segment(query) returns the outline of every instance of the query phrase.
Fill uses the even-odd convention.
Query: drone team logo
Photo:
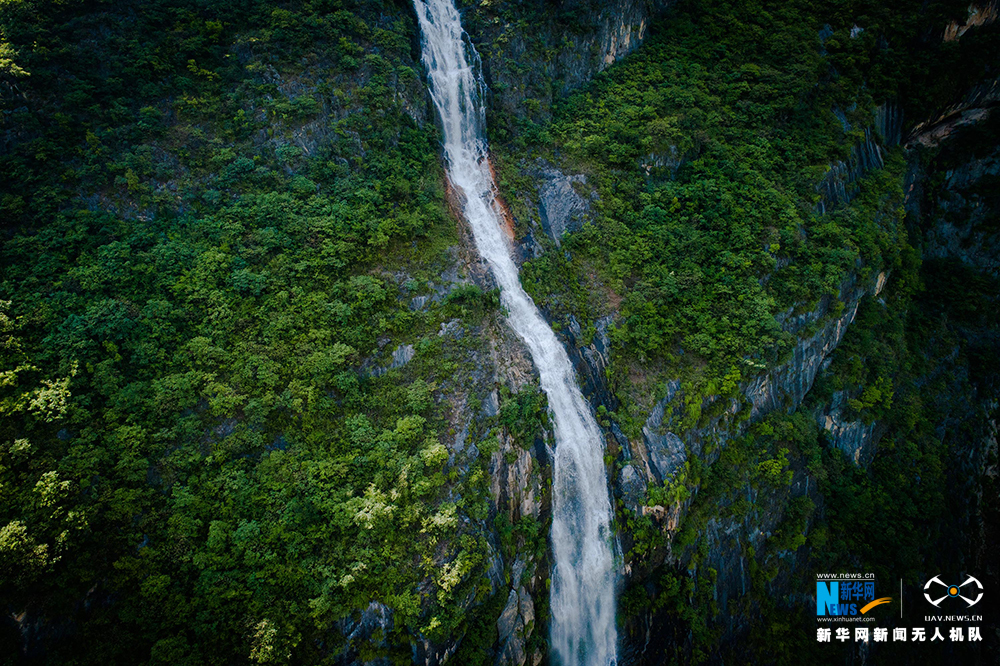
[[[947,599],[960,599],[970,607],[979,602],[983,596],[983,586],[979,580],[974,577],[970,576],[961,585],[946,584],[936,575],[924,585],[924,596],[928,602],[937,607]],[[943,595],[935,599],[934,597],[943,592],[937,587],[932,587],[932,583],[945,588]],[[978,592],[974,599],[968,597]]]

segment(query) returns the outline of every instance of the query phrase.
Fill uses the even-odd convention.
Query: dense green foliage
[[[201,1],[7,0],[0,5],[0,609],[0,660],[79,664],[335,663],[344,653],[408,664],[423,646],[464,637],[454,663],[491,663],[505,597],[484,574],[491,558],[545,560],[547,521],[490,509],[490,461],[512,465],[550,426],[540,390],[488,386],[489,340],[500,320],[499,299],[460,275],[455,224],[448,212],[436,130],[420,75],[416,22],[405,0]],[[620,621],[626,631],[653,616],[661,633],[649,653],[683,662],[758,656],[789,664],[821,659],[800,600],[815,570],[868,570],[913,584],[966,554],[937,547],[967,530],[966,475],[970,468],[955,442],[977,435],[978,413],[944,438],[938,424],[966,417],[977,387],[998,375],[996,349],[977,332],[996,329],[996,282],[953,262],[919,262],[920,220],[902,218],[905,157],[882,136],[885,165],[850,184],[852,200],[820,214],[818,182],[864,138],[878,104],[893,102],[914,122],[955,98],[997,64],[995,25],[941,45],[938,27],[966,16],[967,2],[716,2],[679,1],[637,52],[565,99],[549,89],[512,114],[491,106],[489,124],[501,189],[525,232],[535,214],[532,169],[538,157],[588,178],[595,220],[523,265],[523,283],[560,329],[573,315],[589,344],[601,316],[614,315],[609,385],[623,408],[597,414],[634,438],[667,379],[683,380],[671,426],[680,433],[711,424],[740,431],[726,441],[710,441],[643,500],[681,519],[669,534],[658,517],[617,507],[627,562],[638,580],[622,594]],[[795,339],[814,330],[783,330],[783,317],[815,310],[838,316],[843,283],[870,284],[882,270],[893,274],[883,304],[869,298],[804,406],[749,424],[740,383],[785,359]],[[530,59],[498,64],[516,71],[550,62],[558,49],[531,32],[535,22],[560,28],[568,45],[588,31],[601,3],[463,2],[474,35],[503,26],[487,57],[523,33]],[[814,416],[838,391],[847,396],[845,417],[880,429],[883,441],[866,469],[829,444]],[[740,599],[717,594],[736,574],[711,562],[721,542],[740,558]],[[547,602],[537,593],[529,654],[544,649]],[[363,610],[391,620],[345,644]],[[473,455],[459,459],[450,446],[469,415]],[[971,132],[965,147],[997,144],[997,127]],[[756,544],[723,535],[764,524],[771,528]],[[735,654],[718,639],[748,631],[755,639]],[[483,397],[497,389],[497,416],[480,418]],[[937,158],[933,188],[960,154]],[[413,349],[412,360],[394,363],[393,351]],[[719,612],[750,624],[725,627]]]
[[[563,238],[561,252],[543,238],[546,253],[525,263],[522,281],[558,324],[573,316],[586,331],[598,317],[612,315],[614,352],[608,379],[624,407],[612,415],[634,439],[651,403],[664,393],[664,379],[683,380],[664,420],[677,435],[708,425],[728,430],[747,419],[746,404],[726,423],[729,400],[742,398],[739,383],[786,359],[790,344],[817,329],[783,331],[775,315],[808,313],[830,296],[829,316],[841,315],[842,284],[868,283],[882,270],[892,275],[885,303],[866,298],[847,337],[805,405],[793,414],[774,414],[721,446],[710,440],[660,487],[650,487],[644,501],[681,520],[677,533],[664,533],[672,518],[634,514],[618,503],[634,584],[621,599],[622,622],[642,633],[652,613],[665,635],[652,652],[681,662],[717,659],[743,661],[747,654],[717,645],[718,633],[737,618],[749,618],[750,649],[759,657],[792,664],[830,656],[816,650],[809,610],[797,601],[816,570],[875,571],[882,582],[902,577],[911,585],[969,555],[969,549],[941,545],[963,542],[971,468],[960,447],[983,417],[970,418],[965,432],[945,441],[935,428],[976,391],[961,381],[968,359],[950,365],[946,351],[965,341],[954,331],[952,307],[983,314],[997,285],[972,273],[944,281],[941,267],[920,265],[921,219],[903,220],[905,155],[875,130],[886,165],[847,184],[853,200],[822,212],[818,185],[834,162],[847,159],[874,123],[877,104],[901,106],[911,126],[952,101],[996,67],[996,27],[985,28],[963,43],[940,43],[939,27],[967,15],[965,3],[918,3],[889,7],[879,3],[683,3],[677,4],[640,50],[549,110],[528,103],[520,116],[495,109],[501,182],[525,231],[532,230],[533,159],[543,158],[569,173],[583,173],[595,194],[593,222]],[[882,442],[869,467],[827,444],[814,415],[836,392],[847,393],[844,418],[877,428]],[[740,549],[749,582],[745,597],[730,600],[723,617],[711,603],[717,573],[708,555],[709,544],[719,558],[730,548]],[[964,299],[941,299],[941,290],[966,280],[975,289]],[[759,524],[769,525],[770,535],[757,550],[748,544]],[[745,541],[726,540],[719,532],[746,529]],[[970,359],[996,355],[981,345],[969,348]],[[724,571],[730,590],[737,574]]]
[[[892,156],[886,172],[868,173],[869,182],[851,185],[859,195],[850,205],[819,216],[819,183],[834,162],[846,159],[872,125],[875,106],[907,94],[919,105],[932,96],[939,106],[990,68],[990,33],[965,43],[937,46],[925,39],[926,28],[966,14],[964,3],[936,3],[926,8],[889,8],[877,3],[844,3],[819,9],[808,3],[684,3],[674,8],[637,53],[600,75],[584,90],[554,104],[552,121],[527,107],[523,118],[491,117],[491,126],[517,126],[515,138],[498,137],[502,188],[515,192],[511,199],[530,197],[529,165],[520,157],[525,150],[559,164],[567,173],[583,172],[597,195],[594,223],[564,239],[567,252],[549,252],[525,264],[522,281],[557,321],[571,314],[584,324],[611,313],[615,314],[613,379],[621,393],[646,404],[664,367],[670,377],[685,376],[705,395],[711,378],[732,374],[743,379],[780,360],[794,338],[781,330],[774,315],[787,310],[806,311],[825,295],[837,297],[846,278],[869,279],[876,271],[897,268],[905,239],[899,230],[903,161]],[[968,63],[961,77],[942,76],[958,62]],[[638,374],[642,386],[629,387]]]
[[[709,469],[678,477],[699,487],[672,545],[688,553],[686,573],[659,563],[656,549],[665,541],[661,530],[650,518],[623,515],[634,539],[631,553],[633,566],[657,565],[646,578],[655,582],[636,585],[622,596],[624,621],[656,612],[670,638],[664,641],[663,654],[683,662],[722,658],[792,664],[844,659],[849,648],[816,645],[814,608],[801,600],[813,588],[815,571],[863,571],[873,573],[887,597],[901,578],[905,584],[905,599],[919,600],[923,583],[939,571],[971,571],[984,578],[988,573],[978,552],[984,545],[969,525],[979,511],[994,510],[995,494],[977,497],[982,452],[976,445],[986,434],[975,395],[995,385],[999,377],[995,354],[981,348],[1000,328],[994,305],[1000,284],[957,263],[935,261],[901,272],[884,298],[893,305],[867,300],[834,358],[803,406],[791,414],[774,413],[750,429],[747,436],[730,441]],[[725,613],[694,599],[711,597],[715,587],[703,577],[716,574],[707,555],[709,541],[720,538],[718,524],[735,529],[747,524],[773,524],[761,550],[741,544],[749,584],[746,594],[730,599]],[[835,390],[855,397],[843,417],[876,427],[881,436],[869,464],[859,463],[829,442],[817,425],[814,410],[828,404]],[[982,659],[982,645],[934,646],[891,645],[878,657],[897,663],[926,663],[959,654],[971,660]],[[917,626],[924,612],[917,602],[906,607],[906,620],[898,621],[896,600],[888,613],[877,613],[878,626]],[[730,618],[746,618],[746,629],[738,643],[718,645],[718,634]],[[863,396],[886,390],[895,406],[888,410],[884,400],[868,402]],[[981,343],[962,340],[977,332],[986,337]],[[663,501],[659,489],[650,489],[650,501]],[[971,286],[955,294],[957,283]],[[976,367],[988,355],[987,367]]]
[[[392,635],[373,638],[408,661],[412,634],[439,640],[467,621],[456,600],[479,586],[488,524],[484,456],[461,479],[448,463],[452,418],[448,394],[469,389],[470,358],[483,342],[463,331],[495,324],[497,297],[469,284],[441,298],[429,286],[454,268],[457,233],[445,205],[436,136],[411,50],[416,27],[407,3],[327,2],[288,6],[262,1],[245,6],[184,2],[2,4],[4,149],[0,153],[0,206],[5,226],[0,266],[0,371],[0,607],[23,622],[47,627],[28,647],[54,663],[232,663],[236,661],[318,663],[334,659],[343,646],[342,624],[375,601],[390,608]],[[523,438],[545,403],[533,395],[503,406],[502,418]],[[395,346],[413,344],[413,361],[381,375]],[[3,661],[19,653],[13,623],[0,636]],[[432,297],[425,308],[408,307],[418,294]]]

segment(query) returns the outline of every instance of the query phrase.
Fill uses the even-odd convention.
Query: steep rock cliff
[[[934,222],[926,226],[925,241],[925,258],[955,258],[970,267],[996,276],[1000,273],[1000,239],[997,235],[997,220],[998,205],[997,186],[1000,182],[1000,149],[980,158],[975,158],[945,172],[941,195],[927,212]]]
[[[515,10],[483,3],[465,10],[465,26],[483,59],[484,73],[492,98],[491,110],[497,115],[490,118],[493,132],[508,127],[505,117],[542,119],[549,116],[554,101],[587,81],[637,48],[647,33],[651,20],[670,4],[670,0],[614,0],[610,2],[596,2],[592,0],[561,0],[555,3],[532,2]]]

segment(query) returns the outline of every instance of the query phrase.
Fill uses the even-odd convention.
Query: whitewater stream
[[[539,371],[541,386],[546,394],[554,423],[555,445],[552,503],[553,516],[551,536],[554,558],[551,588],[551,650],[554,663],[563,666],[606,666],[616,663],[615,582],[611,509],[603,460],[603,437],[591,410],[576,383],[573,367],[565,350],[521,285],[496,198],[496,187],[489,168],[485,135],[485,86],[481,74],[480,59],[461,26],[460,16],[451,0],[414,0],[422,36],[422,59],[427,69],[431,95],[442,121],[448,178],[459,194],[479,253],[488,263],[501,289],[501,300],[508,312],[508,323],[525,342]]]

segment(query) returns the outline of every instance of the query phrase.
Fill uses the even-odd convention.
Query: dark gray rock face
[[[800,337],[787,361],[761,373],[742,386],[743,400],[750,404],[750,422],[758,420],[775,410],[784,409],[790,412],[799,406],[812,386],[818,374],[828,363],[827,358],[838,346],[855,317],[862,298],[869,294],[878,295],[888,280],[887,274],[881,273],[867,285],[859,285],[853,277],[844,283],[839,297],[845,306],[837,317],[828,317],[834,299],[823,298],[814,310],[793,316],[790,311],[776,317],[786,332],[799,335],[810,326],[819,326],[813,334]],[[738,411],[740,405],[735,401],[718,417],[703,427],[684,432],[669,432],[674,420],[668,417],[668,408],[679,409],[683,400],[679,382],[672,381],[667,384],[666,396],[654,405],[642,429],[642,441],[630,444],[648,465],[644,471],[648,482],[661,482],[682,468],[690,450],[693,455],[701,455],[702,442],[713,440],[721,445],[744,426],[734,429],[728,419]],[[702,406],[706,407],[716,400],[710,395]],[[864,443],[870,442],[874,433],[868,432]]]
[[[370,661],[362,661],[357,651],[358,647],[367,644],[385,648],[386,638],[393,627],[392,610],[378,602],[372,601],[367,608],[360,612],[357,620],[350,618],[342,621],[339,627],[348,644],[341,655],[340,662],[346,666],[388,666],[389,661],[386,657]],[[382,636],[379,641],[374,640],[377,636]]]
[[[903,117],[902,111],[896,104],[890,103],[885,103],[876,108],[874,122],[874,128],[884,145],[889,146],[899,145],[902,141]]]
[[[689,430],[679,431],[677,413],[685,409],[687,399],[678,381],[668,382],[663,398],[654,405],[642,429],[642,438],[630,443],[635,457],[617,475],[615,493],[625,507],[638,515],[651,516],[656,524],[668,534],[678,529],[690,504],[683,500],[671,506],[646,506],[648,485],[662,482],[683,469],[688,456],[700,456],[710,465],[729,439],[744,431],[748,424],[774,410],[793,410],[800,405],[854,319],[863,297],[880,293],[889,277],[884,273],[863,284],[853,277],[844,282],[840,293],[843,309],[832,310],[837,301],[826,297],[812,310],[794,316],[793,309],[776,317],[784,330],[799,337],[789,359],[775,367],[765,370],[742,386],[742,399],[735,400],[707,423]],[[701,564],[717,573],[716,590],[725,636],[735,636],[747,630],[748,616],[742,612],[726,612],[729,602],[743,598],[751,587],[751,563],[747,561],[747,549],[761,553],[783,516],[788,497],[810,496],[815,503],[822,502],[815,483],[804,468],[794,468],[791,483],[785,492],[747,486],[743,498],[751,509],[749,515],[710,518],[702,533],[708,546],[706,560]],[[879,434],[878,427],[846,421],[839,410],[832,410],[828,436],[857,462],[868,462]],[[649,615],[632,621],[623,644],[621,664],[657,663],[646,659],[647,649],[657,643],[655,626],[663,619]],[[735,419],[741,403],[750,405],[750,420]],[[796,562],[807,556],[785,551],[778,556]],[[641,574],[641,569],[626,568],[626,578]],[[702,408],[717,402],[718,396],[703,399]],[[676,561],[682,554],[667,553],[668,560]],[[790,584],[781,577],[772,584],[778,586]],[[828,423],[822,414],[821,428]]]
[[[866,424],[860,421],[849,421],[844,416],[848,395],[846,391],[838,391],[834,393],[830,404],[821,409],[817,415],[817,421],[820,428],[826,431],[828,441],[841,450],[858,465],[867,465],[873,455],[878,433],[878,427],[876,423]]]
[[[901,143],[903,116],[898,107],[889,103],[879,106],[875,111],[872,126],[865,129],[865,137],[854,146],[848,159],[831,164],[826,174],[816,188],[821,196],[816,209],[821,214],[851,201],[857,193],[859,180],[872,170],[884,167],[883,147],[890,147]],[[835,109],[835,113],[847,129],[848,125],[842,111]]]
[[[812,385],[825,359],[838,345],[857,312],[858,301],[854,300],[845,308],[845,312],[838,318],[830,320],[813,336],[801,340],[794,346],[791,360],[765,373],[759,375],[746,386],[745,394],[751,405],[751,418],[756,419],[787,405],[788,409],[794,409],[802,400]]]
[[[857,181],[870,171],[884,167],[882,149],[875,140],[870,130],[866,129],[865,138],[856,145],[847,161],[839,161],[831,165],[829,171],[816,188],[822,197],[817,206],[821,214],[851,201],[857,193]]]
[[[499,412],[499,398],[497,393],[494,389],[483,399],[482,408],[483,415],[488,418],[497,416]]]
[[[380,367],[376,368],[371,371],[372,376],[377,377],[382,376],[390,370],[401,368],[410,362],[415,354],[415,349],[412,345],[406,344],[398,347],[393,351],[390,364],[385,367]]]
[[[608,389],[605,372],[610,362],[610,341],[608,330],[612,317],[599,318],[595,323],[596,332],[589,345],[585,345],[579,323],[571,317],[570,326],[562,332],[567,351],[579,377],[582,392],[595,407],[603,405],[609,411],[617,410],[617,399]],[[624,450],[624,456],[629,457],[629,442],[619,431],[615,433],[616,427],[612,426],[613,435],[618,443]]]
[[[910,148],[918,145],[928,148],[935,147],[947,140],[963,128],[976,124],[988,118],[991,112],[1000,102],[1000,77],[973,87],[962,100],[944,110],[934,118],[918,124],[911,131],[906,140],[906,147]]]
[[[522,666],[527,660],[526,641],[532,633],[534,622],[534,604],[531,596],[522,585],[517,590],[511,589],[509,593],[507,602],[497,621],[497,625],[500,649],[499,655],[496,661],[497,666]]]
[[[687,451],[684,443],[674,432],[661,432],[663,423],[664,411],[669,401],[664,400],[657,403],[642,429],[645,444],[649,462],[658,481],[666,480],[682,467],[687,458]]]
[[[623,467],[617,480],[618,495],[623,501],[628,509],[637,514],[641,512],[641,508],[645,499],[647,488],[646,480],[643,474],[639,472],[633,464],[628,464]]]
[[[934,224],[929,227],[925,234],[924,258],[954,258],[973,268],[995,276],[1000,275],[1000,239],[995,231],[996,202],[990,199],[997,197],[994,190],[991,194],[989,184],[1000,177],[1000,149],[980,159],[973,159],[946,173],[945,192],[935,203],[935,210],[929,211],[935,218]]]
[[[566,233],[578,230],[589,216],[590,210],[589,202],[578,194],[572,185],[576,183],[586,184],[586,178],[582,175],[566,175],[551,166],[546,165],[540,171],[542,182],[539,192],[539,211],[542,225],[546,233],[550,235],[559,248],[562,236]]]
[[[497,628],[501,645],[506,644],[510,638],[519,627],[520,622],[520,617],[518,611],[518,594],[516,590],[510,589],[507,602],[497,621]]]
[[[390,368],[395,369],[404,366],[412,359],[415,354],[414,346],[410,345],[402,345],[393,352]]]
[[[820,325],[816,333],[797,342],[788,361],[758,376],[749,382],[744,389],[744,394],[751,405],[751,420],[755,420],[776,409],[787,408],[790,412],[799,405],[811,387],[826,358],[839,344],[856,315],[861,300],[867,293],[878,294],[886,284],[887,276],[883,272],[868,286],[857,285],[852,278],[841,287],[840,300],[845,304],[842,313]],[[825,297],[813,311],[792,318],[784,317],[782,323],[786,331],[797,333],[805,327],[820,321],[827,315],[832,303]]]
[[[530,27],[505,21],[487,6],[471,7],[463,17],[463,21],[483,59],[484,71],[494,104],[510,115],[522,117],[532,112],[547,115],[553,100],[578,87],[637,48],[646,35],[652,18],[663,11],[670,4],[670,0],[566,0],[547,2],[538,0]],[[528,98],[538,103],[533,107],[525,104]],[[531,63],[531,67],[523,67],[522,63]]]

